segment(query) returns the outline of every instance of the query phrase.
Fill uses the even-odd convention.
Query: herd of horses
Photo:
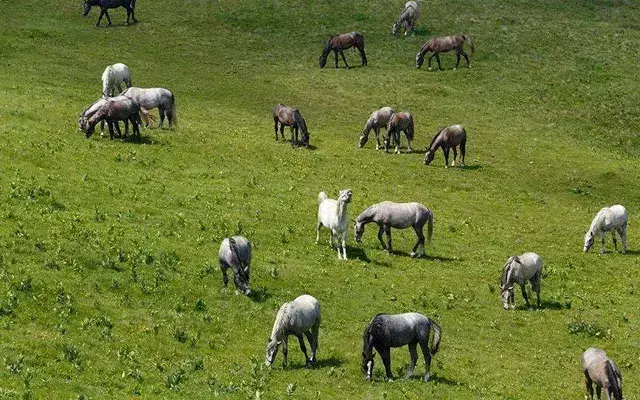
[[[135,135],[140,136],[139,127],[144,119],[149,125],[149,110],[159,108],[159,128],[167,117],[170,127],[176,123],[175,97],[165,88],[144,89],[132,86],[130,70],[123,63],[107,66],[102,76],[103,85],[102,96],[80,114],[78,127],[89,137],[98,123],[107,123],[112,139],[115,131],[120,135],[119,122],[125,122],[125,137],[130,122]],[[390,363],[390,349],[407,345],[412,359],[406,377],[412,377],[418,359],[417,346],[421,348],[426,366],[424,381],[429,381],[431,358],[439,350],[442,328],[434,321],[419,313],[377,314],[363,331],[362,372],[367,380],[372,379],[375,351],[381,356],[388,381],[393,378]],[[399,203],[384,201],[365,208],[354,221],[354,240],[361,244],[366,224],[378,224],[378,239],[384,250],[392,254],[391,229],[414,229],[417,238],[410,257],[424,257],[426,244],[432,239],[434,219],[433,211],[419,203]],[[266,366],[272,365],[281,344],[283,349],[283,366],[287,364],[288,336],[293,335],[297,337],[308,367],[315,365],[321,315],[319,301],[306,294],[283,304],[278,311],[266,348]],[[543,265],[540,255],[531,252],[509,258],[503,267],[500,282],[500,294],[504,309],[515,309],[514,284],[520,285],[526,306],[530,307],[525,285],[529,281],[540,308],[540,290]],[[380,131],[383,126],[386,131],[383,143],[386,152],[393,143],[396,153],[400,153],[400,134],[404,132],[407,142],[407,152],[412,152],[411,143],[414,138],[414,121],[411,113],[395,111],[392,107],[383,107],[370,115],[359,137],[359,147],[363,148],[372,129],[376,136],[376,150],[381,148]],[[323,192],[319,192],[316,232],[316,244],[323,226],[330,231],[329,244],[337,249],[339,259],[347,259],[346,243],[349,221],[347,210],[353,196],[351,188],[340,191],[337,199],[331,199]],[[589,348],[582,354],[582,364],[588,396],[593,399],[593,383],[599,399],[603,388],[608,399],[622,400],[622,379],[619,368],[601,349]],[[252,245],[245,236],[232,236],[221,241],[219,259],[224,286],[228,286],[227,270],[231,268],[236,289],[249,297],[252,293],[249,286]],[[626,251],[627,210],[622,206],[617,205],[599,210],[585,236],[583,251],[588,252],[598,234],[602,245],[601,252],[605,251],[604,232],[612,232],[615,251],[617,247],[616,232],[622,241],[622,254]],[[438,129],[427,149],[423,163],[430,164],[438,148],[443,148],[445,167],[449,165],[449,151],[453,149],[454,159],[450,166],[455,166],[459,149],[463,168],[467,136],[465,128],[459,124]],[[428,65],[430,71],[433,57],[441,70],[439,53],[456,50],[456,70],[462,55],[470,68],[469,58],[462,48],[465,43],[474,51],[474,43],[468,35],[436,37],[424,44],[416,56],[416,67],[420,68],[429,52]],[[291,145],[309,146],[309,134],[305,120],[297,109],[278,103],[273,109],[275,139],[279,142],[278,129],[284,142],[284,126],[291,128]],[[349,70],[344,50],[354,47],[359,51],[363,67],[367,64],[364,37],[358,31],[330,37],[319,59],[319,66],[323,69],[332,50],[337,68],[339,54]],[[101,8],[97,26],[104,15],[111,26],[108,9],[123,7],[127,10],[127,23],[137,21],[134,14],[135,0],[85,0],[83,14],[87,15],[93,5]],[[403,28],[405,35],[414,31],[416,21],[420,14],[416,1],[408,1],[393,25],[392,32],[394,36]],[[311,348],[311,358],[306,351],[305,335]],[[422,232],[426,224],[427,236]],[[434,338],[430,346],[431,330]]]

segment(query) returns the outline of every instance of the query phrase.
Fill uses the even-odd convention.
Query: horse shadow
[[[460,261],[463,259],[457,259],[441,256],[434,256],[428,255],[426,254],[421,257],[411,257],[410,253],[404,252],[402,251],[394,250],[392,254],[393,255],[410,258],[414,258],[418,260],[422,259],[424,260],[444,262],[449,262]]]
[[[570,304],[569,304],[565,302],[561,302],[554,300],[542,300],[541,303],[540,307],[535,308],[531,308],[534,310],[536,309],[547,310],[567,310],[571,308]],[[525,308],[526,310],[526,306],[524,306]]]
[[[153,139],[148,136],[141,136],[129,135],[125,137],[122,137],[122,141],[126,143],[136,144],[143,145],[153,145],[158,144],[158,141],[157,141]]]
[[[369,263],[371,262],[371,259],[369,259],[365,251],[361,248],[354,248],[348,247],[348,253],[350,258],[353,259],[357,259],[364,262]]]
[[[266,288],[262,287],[260,288],[256,288],[252,289],[251,293],[247,296],[250,300],[256,303],[263,303],[273,296],[271,296],[271,295]]]
[[[327,359],[318,359],[314,365],[309,369],[320,369],[330,367],[338,367],[344,364],[345,360],[333,356]],[[289,370],[293,370],[306,369],[306,364],[304,363],[294,361],[290,361],[286,369]]]
[[[474,171],[479,170],[483,168],[482,165],[478,164],[475,164],[471,165],[466,165],[460,169],[465,170]]]
[[[640,250],[629,250],[627,249],[625,254],[621,254],[624,255],[640,255]]]
[[[427,27],[423,26],[424,27],[416,27],[414,30],[414,35],[417,36],[428,36],[430,33],[429,29]]]

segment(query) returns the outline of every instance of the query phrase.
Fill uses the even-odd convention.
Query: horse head
[[[366,380],[371,380],[374,364],[374,359],[375,353],[372,349],[370,352],[362,351],[362,359],[361,368]]]
[[[392,35],[395,36],[397,35],[399,26],[398,22],[396,21],[393,26],[392,29]]]
[[[583,249],[586,254],[592,246],[594,242],[594,235],[592,231],[589,231],[585,233],[584,242],[584,247]]]
[[[431,163],[435,156],[435,151],[431,151],[430,149],[427,149],[425,156],[424,163],[425,165],[429,165]]]
[[[277,354],[279,346],[282,342],[283,341],[277,341],[274,339],[269,338],[267,343],[266,350],[266,355],[265,366],[270,367],[273,363]]]
[[[361,239],[364,233],[365,229],[365,224],[362,222],[354,221],[355,225],[354,226],[354,238],[357,243],[361,243],[362,241]]]
[[[418,52],[416,55],[416,68],[421,68],[421,65],[422,67],[424,60],[424,56],[420,53],[422,52]]]
[[[352,194],[352,190],[350,189],[344,189],[346,190],[341,190],[339,193],[339,198],[338,200],[343,202],[345,203],[349,203],[351,202]]]
[[[319,58],[319,66],[320,68],[324,68],[326,64],[327,60],[327,58],[323,53]]]
[[[501,296],[503,305],[503,309],[508,310],[510,301],[513,302],[514,298],[514,291],[513,286],[503,285],[500,286],[501,290]]]

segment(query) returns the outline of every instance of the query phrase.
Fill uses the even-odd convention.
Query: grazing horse
[[[118,63],[111,65],[106,67],[102,75],[103,89],[103,96],[108,97],[113,97],[116,89],[120,95],[122,92],[121,84],[124,82],[127,88],[132,86],[130,70],[124,63]]]
[[[170,126],[171,126],[177,123],[177,119],[175,99],[174,95],[169,90],[162,88],[150,88],[146,89],[135,87],[130,87],[121,93],[121,94],[136,101],[144,108],[148,110],[158,107],[160,121],[157,128],[161,128],[165,118],[167,118]]]
[[[287,366],[288,340],[288,335],[295,335],[299,340],[301,351],[304,353],[306,361],[305,367],[309,368],[316,363],[316,353],[318,345],[318,337],[321,320],[320,307],[318,301],[313,297],[309,295],[301,295],[294,300],[283,304],[277,313],[273,328],[266,347],[266,366],[271,366],[275,359],[280,344],[283,344],[283,367]],[[306,336],[311,347],[311,358],[308,357],[306,348],[303,338],[303,334]]]
[[[107,17],[108,25],[111,26],[112,24],[109,16],[108,9],[112,9],[120,7],[124,7],[127,11],[127,19],[126,24],[128,24],[131,16],[135,24],[137,21],[134,14],[135,2],[137,0],[85,0],[83,8],[83,15],[86,16],[88,15],[90,11],[92,6],[96,6],[100,7],[101,11],[98,21],[96,26],[99,26],[103,15]]]
[[[510,303],[512,309],[515,309],[515,299],[513,285],[515,283],[519,284],[527,307],[531,307],[526,293],[525,286],[526,281],[531,281],[532,290],[537,294],[537,306],[540,307],[540,286],[542,275],[542,261],[539,255],[530,252],[517,256],[513,256],[509,258],[504,266],[502,274],[500,287],[502,300],[504,309],[508,311]]]
[[[386,134],[384,141],[385,148],[385,152],[388,152],[388,147],[389,147],[391,138],[393,138],[395,149],[395,153],[400,154],[399,145],[400,147],[400,133],[403,131],[408,142],[407,147],[407,153],[411,153],[411,142],[414,137],[414,123],[412,115],[406,112],[400,112],[392,115],[387,125]]]
[[[425,237],[423,233],[423,227],[427,223],[427,242],[431,241],[433,230],[433,213],[426,207],[419,203],[396,203],[387,201],[372,205],[365,210],[356,218],[354,229],[356,242],[361,243],[366,224],[373,222],[379,226],[378,238],[384,250],[391,254],[393,250],[392,249],[391,228],[402,229],[413,227],[418,239],[412,250],[411,257],[420,257],[424,255]],[[384,242],[382,237],[385,232],[388,240],[388,247]],[[420,247],[420,252],[416,252]]]
[[[291,146],[293,147],[300,142],[298,142],[298,137],[299,131],[301,132],[302,142],[305,147],[308,147],[309,143],[309,133],[307,129],[306,122],[299,112],[298,108],[292,108],[282,104],[276,104],[273,109],[274,128],[276,141],[278,142],[278,125],[280,122],[280,132],[283,142],[286,142],[284,135],[284,125],[289,126],[291,131]],[[294,138],[294,131],[295,133],[295,141]]]
[[[454,158],[450,166],[454,167],[458,156],[457,151],[457,146],[460,145],[461,157],[461,167],[464,167],[464,161],[466,149],[466,141],[467,137],[465,129],[460,125],[454,125],[439,129],[435,136],[433,138],[426,152],[424,162],[428,166],[434,158],[436,150],[441,146],[445,157],[445,169],[448,165],[449,155],[449,150],[453,148]]]
[[[92,135],[96,124],[105,119],[109,125],[110,134],[110,138],[113,139],[113,125],[115,122],[116,130],[120,133],[117,121],[132,121],[134,135],[140,136],[139,128],[140,122],[139,112],[141,111],[140,105],[135,101],[124,96],[109,98],[92,116],[87,119],[84,131],[87,138]],[[128,125],[126,125],[125,137],[127,135]]]
[[[410,30],[414,33],[415,23],[419,16],[419,8],[417,2],[413,1],[408,1],[405,5],[405,7],[395,22],[392,29],[392,35],[396,36],[400,28],[405,29],[404,36],[406,36]]]
[[[102,107],[108,100],[104,98],[100,98],[93,103],[80,114],[78,121],[78,127],[80,131],[85,131],[88,117],[89,118]],[[104,119],[101,123],[101,130],[104,131]]]
[[[251,243],[248,239],[242,236],[233,236],[223,240],[220,246],[219,253],[219,262],[223,277],[225,289],[228,285],[227,269],[231,267],[234,277],[234,282],[237,290],[248,296],[251,292],[249,286],[251,257],[252,257]]]
[[[425,382],[429,381],[431,357],[437,353],[440,344],[441,330],[439,325],[420,313],[405,313],[392,315],[386,314],[379,314],[374,317],[363,333],[362,370],[367,381],[372,379],[375,353],[373,349],[377,350],[381,357],[385,368],[387,381],[391,381],[393,377],[391,367],[390,348],[401,347],[408,344],[411,357],[411,363],[405,377],[410,378],[413,374],[418,358],[417,345],[420,345],[426,364]],[[429,339],[431,327],[434,331],[433,345],[429,349]]]
[[[365,52],[365,47],[364,36],[358,32],[352,32],[345,34],[330,36],[326,44],[322,54],[319,58],[319,67],[323,69],[326,64],[327,58],[330,52],[334,50],[335,60],[335,68],[338,68],[338,54],[339,52],[348,70],[350,68],[346,60],[343,50],[353,47],[356,47],[360,53],[362,61],[362,66],[367,65],[367,60]]]
[[[380,149],[380,141],[379,136],[381,127],[387,128],[388,123],[391,117],[396,111],[390,107],[383,107],[378,110],[373,112],[370,116],[366,123],[364,128],[360,135],[359,144],[360,149],[365,145],[368,140],[368,136],[372,128],[374,130],[376,137],[377,144],[376,145],[376,150]]]
[[[626,209],[621,205],[616,205],[606,208],[602,208],[594,218],[589,229],[586,233],[584,239],[584,249],[585,254],[593,246],[595,234],[599,233],[601,241],[601,252],[605,254],[605,247],[604,232],[611,232],[613,240],[614,248],[617,252],[617,241],[614,232],[618,232],[622,242],[622,253],[626,253],[627,225],[628,215]]]
[[[318,199],[319,206],[318,211],[316,245],[319,241],[320,230],[323,225],[331,231],[329,240],[329,244],[333,247],[333,241],[335,238],[338,257],[347,260],[346,249],[346,241],[348,226],[347,205],[351,202],[352,194],[352,189],[340,190],[338,200],[328,198],[325,192],[319,192]],[[339,243],[340,245],[339,237],[341,236],[342,240],[342,245],[343,255],[341,256]]]
[[[621,373],[617,365],[609,358],[603,350],[596,348],[589,348],[583,354],[581,358],[582,367],[585,378],[585,383],[588,394],[588,400],[593,400],[594,396],[593,383],[596,384],[597,399],[601,399],[601,390],[604,386],[606,400],[623,400],[622,387],[622,378]]]
[[[469,69],[470,65],[469,59],[463,48],[463,44],[466,43],[471,46],[472,54],[473,54],[475,50],[473,42],[469,36],[463,34],[459,36],[436,37],[431,39],[425,44],[422,47],[416,56],[416,67],[420,68],[423,63],[425,55],[429,52],[433,52],[428,61],[429,70],[431,70],[431,61],[434,56],[437,61],[439,70],[441,70],[439,52],[448,52],[452,50],[456,51],[457,62],[454,70],[456,70],[460,61],[460,55],[462,54],[467,62]]]

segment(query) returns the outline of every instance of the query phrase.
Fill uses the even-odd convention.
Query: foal
[[[364,36],[358,32],[353,32],[334,36],[330,36],[320,57],[319,58],[319,67],[323,69],[326,64],[327,58],[330,52],[333,51],[335,56],[335,68],[338,68],[338,54],[339,52],[348,70],[350,68],[346,60],[343,50],[353,47],[356,47],[360,53],[362,61],[362,66],[367,65],[367,60],[365,52],[365,47]]]

